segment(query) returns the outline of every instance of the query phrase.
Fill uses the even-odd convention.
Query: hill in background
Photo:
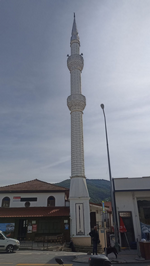
[[[105,180],[101,179],[86,179],[87,183],[87,185],[90,197],[90,202],[96,203],[100,203],[102,201],[110,201],[111,197],[110,192],[110,181]],[[60,186],[70,189],[70,178],[59,183],[54,184]]]

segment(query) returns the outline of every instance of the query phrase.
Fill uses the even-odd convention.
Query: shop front
[[[0,209],[0,230],[4,232],[7,237],[15,238],[19,240],[38,241],[51,241],[49,240],[54,239],[57,241],[61,240],[66,241],[70,241],[70,230],[69,207],[44,207],[42,208],[38,207],[36,208],[22,208]]]
[[[144,177],[140,178],[117,178],[113,180],[115,199],[117,218],[118,228],[120,224],[120,216],[125,226],[127,232],[119,234],[120,242],[122,247],[127,247],[129,246],[135,248],[139,242],[143,241],[147,242],[145,245],[147,250],[148,244],[149,239],[150,241],[150,177]]]
[[[149,241],[150,239],[150,198],[144,199],[138,199],[137,202],[139,215],[141,230],[141,238]]]

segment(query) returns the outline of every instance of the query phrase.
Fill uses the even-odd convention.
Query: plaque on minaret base
[[[67,100],[67,104],[70,111],[71,117],[71,177],[69,198],[70,202],[70,235],[74,243],[74,244],[88,246],[86,245],[91,245],[91,240],[89,235],[90,229],[90,218],[89,195],[86,181],[84,165],[84,153],[83,130],[83,111],[86,105],[86,100],[85,96],[81,94],[81,74],[83,67],[84,62],[82,54],[80,56],[80,42],[79,38],[75,18],[75,14],[73,23],[71,39],[70,43],[71,49],[71,54],[68,58],[67,63],[68,69],[70,70],[71,84],[71,94]]]

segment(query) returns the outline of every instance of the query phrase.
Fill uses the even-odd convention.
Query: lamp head
[[[102,104],[100,105],[103,110],[104,110],[104,104]]]

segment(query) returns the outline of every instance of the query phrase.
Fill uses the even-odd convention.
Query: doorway
[[[119,220],[120,222],[120,217],[121,217],[126,228],[127,232],[125,233],[121,233],[120,232],[121,238],[122,247],[128,247],[128,245],[127,241],[128,240],[130,247],[134,241],[135,243],[135,238],[133,224],[132,216],[132,212],[128,211],[130,212],[125,211],[127,212],[119,212]],[[128,236],[127,237],[127,240],[126,240],[126,236]],[[127,235],[125,236],[125,234]]]
[[[93,227],[96,226],[96,212],[91,212],[90,215],[90,219],[91,229],[95,228]]]
[[[26,237],[27,232],[28,220],[24,219],[20,219],[19,222],[18,236],[19,240],[24,240]]]

